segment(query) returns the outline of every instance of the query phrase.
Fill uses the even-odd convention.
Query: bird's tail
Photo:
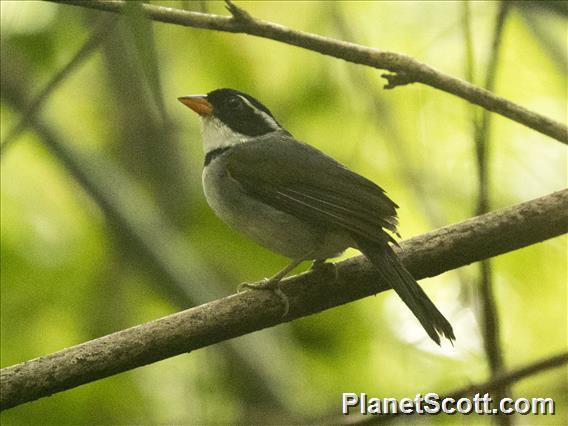
[[[440,346],[440,335],[445,337],[451,341],[456,340],[451,325],[430,299],[411,274],[402,264],[393,250],[388,244],[382,245],[376,243],[359,237],[355,239],[359,248],[371,262],[375,267],[383,280],[391,286],[416,317],[419,321],[429,336]]]

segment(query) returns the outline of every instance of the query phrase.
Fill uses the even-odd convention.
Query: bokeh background
[[[384,187],[400,207],[401,235],[408,237],[469,218],[475,213],[478,190],[472,119],[480,112],[462,100],[429,87],[412,85],[387,91],[378,71],[265,39],[148,22],[134,4],[125,18],[67,5],[29,1],[1,1],[2,80],[2,143],[34,103],[37,95],[82,48],[88,51],[49,96],[35,121],[28,122],[23,133],[1,149],[1,363],[5,367],[233,293],[238,283],[270,276],[288,260],[267,251],[225,226],[208,208],[201,191],[202,152],[198,118],[175,99],[179,96],[205,92],[221,87],[237,88],[258,97],[299,140],[307,141]],[[474,265],[421,282],[432,298],[455,326],[456,346],[436,347],[397,297],[390,292],[70,390],[2,413],[2,424],[175,424],[319,422],[339,416],[341,392],[362,392],[381,397],[412,397],[419,392],[445,392],[490,378],[479,323],[478,266]],[[254,16],[299,29],[410,55],[448,74],[482,83],[492,53],[491,41],[499,4],[495,2],[238,2]],[[493,276],[505,364],[510,369],[567,349],[566,237],[561,237],[493,259]],[[567,2],[515,3],[506,18],[495,86],[496,93],[558,121],[566,122]],[[562,144],[500,116],[493,115],[489,149],[491,210],[512,205],[564,188],[566,184],[566,151]],[[513,396],[556,398],[557,414],[553,417],[514,417],[516,424],[567,424],[567,370],[563,368],[531,377],[513,386]],[[151,2],[201,12],[227,14],[222,2]],[[490,424],[489,417],[438,417],[425,420],[436,423]],[[464,35],[471,28],[471,43]]]

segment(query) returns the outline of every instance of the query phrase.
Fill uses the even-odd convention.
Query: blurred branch
[[[112,150],[124,170],[148,189],[167,220],[173,225],[182,223],[191,203],[191,196],[186,159],[188,154],[183,151],[182,145],[175,135],[176,126],[171,121],[164,105],[162,87],[153,31],[153,22],[146,19],[141,8],[141,2],[130,2],[125,15],[115,30],[115,36],[104,43],[101,50],[103,62],[106,68],[104,75],[111,93],[109,105],[114,120],[119,126],[108,126],[111,130]]]
[[[49,97],[69,75],[76,70],[78,66],[84,62],[101,44],[104,39],[112,34],[112,30],[114,26],[114,19],[102,19],[92,32],[90,36],[79,50],[67,64],[58,72],[29,104],[26,111],[22,114],[22,118],[18,123],[8,134],[4,139],[1,145],[0,152],[0,156],[3,156],[9,148],[29,125],[42,108],[45,102]]]
[[[125,10],[125,15],[129,24],[128,26],[132,34],[136,51],[139,57],[137,63],[141,67],[144,77],[142,80],[146,82],[152,94],[152,101],[157,107],[164,125],[170,127],[169,118],[166,111],[160,75],[152,22],[145,18],[141,2],[134,1],[127,3]],[[137,76],[132,74],[129,83]]]
[[[43,143],[101,209],[115,231],[120,230],[136,248],[146,255],[146,260],[156,267],[169,284],[161,290],[173,300],[178,300],[184,306],[192,306],[192,297],[188,292],[188,286],[195,281],[199,282],[206,274],[199,274],[194,279],[186,265],[191,256],[179,258],[186,250],[181,247],[180,236],[165,223],[159,215],[155,206],[150,204],[148,197],[137,188],[118,168],[114,167],[108,162],[103,163],[92,155],[87,159],[79,152],[71,148],[53,128],[37,116],[29,119],[29,124],[38,135]],[[24,111],[27,104],[26,86],[24,81],[20,81],[23,77],[22,68],[13,59],[2,56],[3,70],[1,76],[2,100],[17,109]],[[18,75],[18,79],[10,78]]]
[[[546,358],[540,360],[509,372],[495,375],[489,380],[482,384],[473,384],[457,390],[443,394],[449,397],[456,398],[477,393],[494,391],[499,388],[519,381],[533,375],[543,372],[547,370],[561,367],[568,362],[568,351],[560,354]]]
[[[474,384],[449,392],[439,394],[441,398],[452,398],[456,400],[460,398],[474,395],[478,393],[491,393],[499,388],[511,385],[526,378],[546,371],[552,369],[558,368],[568,363],[568,352],[564,352],[535,362],[503,374],[496,375],[484,383]],[[343,417],[340,419],[335,418],[334,423],[363,425],[378,424],[384,424],[390,421],[401,417],[401,413],[392,415],[374,416],[355,415]],[[408,418],[408,415],[404,415],[403,418]]]
[[[414,165],[408,149],[411,144],[401,136],[402,132],[395,125],[396,120],[392,117],[392,108],[374,91],[371,77],[360,68],[348,67],[347,71],[351,81],[358,95],[358,100],[367,101],[373,112],[371,120],[378,130],[386,134],[383,140],[395,154],[398,158],[397,165],[397,171],[405,181],[407,188],[413,192],[421,207],[421,212],[423,212],[433,227],[439,227],[446,223],[441,217],[437,204],[427,189],[424,177]],[[334,24],[334,28],[342,39],[357,40],[347,18],[341,9],[341,3],[336,2],[322,4],[325,9],[330,11]],[[358,143],[362,139],[355,139],[354,144]]]
[[[492,262],[487,258],[479,263],[479,301],[481,305],[481,322],[484,347],[492,377],[501,373],[505,370],[500,335],[500,327],[497,306],[493,289]],[[476,210],[477,215],[483,214],[489,211],[490,205],[489,193],[490,189],[490,156],[491,134],[491,115],[487,110],[483,110],[480,119],[476,118],[475,111],[472,111],[473,135],[478,176],[478,194]],[[494,91],[499,59],[502,43],[504,26],[510,9],[510,3],[502,0],[499,4],[491,45],[489,61],[486,72],[484,87],[490,91]],[[467,59],[472,62],[467,65],[473,77],[474,64],[473,59],[473,47],[471,35],[466,35],[466,43],[471,45],[465,48],[468,50]],[[496,392],[496,399],[502,399],[510,394],[507,388],[498,388]],[[502,425],[511,425],[511,417],[504,415],[499,415],[496,420]],[[469,4],[465,1],[464,6],[465,10],[469,11]],[[468,12],[466,19],[471,18]]]
[[[568,56],[566,48],[566,39],[554,36],[554,31],[551,32],[547,21],[543,21],[542,7],[553,7],[556,5],[563,6],[565,10],[558,10],[559,19],[566,19],[568,11],[568,2],[539,2],[536,5],[526,1],[516,1],[513,4],[520,13],[526,25],[532,33],[560,71],[561,75],[565,75],[568,68]],[[555,8],[548,11],[555,12]]]
[[[302,317],[390,289],[388,284],[380,281],[373,269],[364,257],[358,256],[337,264],[338,279],[332,279],[333,271],[312,271],[285,280],[283,287],[290,301],[290,312],[286,318],[281,318],[281,300],[270,292],[250,291],[233,295],[78,345],[43,357],[5,368],[0,371],[0,407],[5,409],[115,374]],[[568,232],[568,189],[527,202],[473,218],[405,241],[401,245],[401,260],[417,279],[433,276],[464,265],[521,248]]]
[[[481,123],[475,126],[474,133],[478,171],[479,193],[478,203],[476,213],[478,215],[487,212],[489,208],[489,150],[491,127],[491,115],[487,111],[483,111],[481,117]],[[491,53],[486,73],[486,80],[484,86],[488,91],[493,91],[494,89],[502,40],[503,29],[509,9],[509,3],[506,1],[501,1],[498,12],[490,51]]]
[[[392,110],[373,89],[372,79],[363,69],[354,67],[346,67],[351,81],[355,88],[361,101],[367,100],[374,113],[370,121],[381,131],[387,135],[383,140],[395,154],[398,158],[397,169],[405,183],[407,188],[412,191],[420,206],[422,212],[429,222],[432,228],[438,228],[449,221],[443,219],[438,205],[427,188],[428,182],[414,165],[408,148],[412,145],[401,136],[402,132],[397,129],[392,114]],[[353,41],[357,39],[349,22],[341,8],[341,3],[333,2],[329,4],[322,4],[326,9],[331,11],[334,27],[342,39]],[[456,270],[456,274],[462,288],[466,288],[466,279],[462,271]],[[356,138],[355,143],[361,140]]]
[[[383,75],[388,81],[386,88],[390,88],[411,83],[421,83],[455,95],[490,111],[495,112],[560,141],[568,145],[568,126],[529,110],[472,84],[440,72],[406,55],[381,50],[291,29],[275,23],[254,18],[231,2],[227,2],[231,17],[194,12],[143,3],[142,8],[150,19],[162,22],[191,27],[236,33],[245,33],[286,43],[358,64],[366,65],[379,69],[386,69],[392,73]],[[66,4],[92,8],[117,13],[124,13],[125,1],[104,1],[48,0]]]
[[[466,80],[473,84],[475,81],[474,58],[474,51],[471,27],[471,14],[469,1],[465,1],[461,3],[462,9],[462,21],[464,41],[464,46],[465,50],[464,55],[464,72]],[[475,109],[471,108],[473,118],[474,118],[473,122],[474,126],[478,123],[475,119]]]

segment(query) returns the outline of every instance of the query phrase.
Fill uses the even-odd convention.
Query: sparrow
[[[288,311],[288,300],[280,288],[280,281],[300,263],[311,259],[316,267],[350,247],[356,248],[364,254],[377,271],[379,279],[391,286],[416,317],[430,338],[439,345],[441,335],[451,341],[455,339],[451,325],[400,261],[392,246],[397,244],[393,236],[397,234],[397,206],[378,185],[358,174],[319,150],[294,138],[277,120],[268,108],[255,98],[238,90],[221,88],[202,95],[183,96],[177,99],[198,114],[202,122],[202,135],[205,157],[202,178],[204,193],[209,205],[220,219],[266,248],[292,259],[291,263],[272,277],[257,284],[243,284],[244,288],[271,289],[284,301],[284,317]]]

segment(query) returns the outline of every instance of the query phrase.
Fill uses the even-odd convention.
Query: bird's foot
[[[317,271],[328,272],[332,273],[334,277],[334,281],[338,281],[339,277],[339,272],[336,264],[332,262],[328,262],[324,259],[318,259],[314,260],[310,268],[310,271]]]
[[[240,284],[237,288],[238,293],[245,291],[245,289],[258,290],[267,290],[271,291],[281,300],[283,307],[283,311],[282,318],[288,314],[289,310],[289,299],[281,289],[280,286],[281,279],[270,279],[266,278],[257,283],[251,283],[245,282]]]
[[[270,290],[280,299],[283,305],[283,312],[282,317],[287,316],[289,309],[289,300],[280,287],[281,280],[290,272],[305,260],[310,259],[311,253],[308,253],[306,256],[295,259],[288,265],[269,279],[266,278],[260,282],[255,284],[247,283],[243,283],[238,286],[237,291],[240,292],[245,288],[257,290]]]

